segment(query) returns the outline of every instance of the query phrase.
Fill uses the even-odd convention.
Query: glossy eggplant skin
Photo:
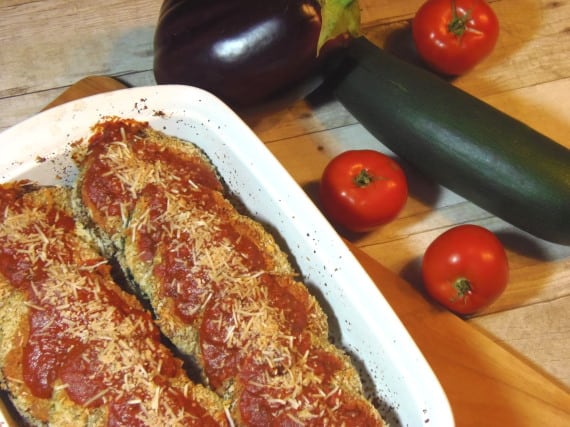
[[[255,104],[297,83],[317,69],[331,49],[324,49],[317,56],[317,45],[321,23],[319,4],[317,0],[165,0],[162,5],[154,41],[154,73],[157,84],[185,84],[202,88],[211,92],[232,106],[245,106]]]

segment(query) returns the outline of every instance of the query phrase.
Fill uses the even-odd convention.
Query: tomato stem
[[[465,278],[458,278],[454,283],[453,285],[457,292],[457,294],[455,298],[453,298],[453,301],[456,301],[458,299],[465,299],[466,297],[467,296],[471,294],[472,289],[471,284],[469,280]]]
[[[371,175],[369,173],[366,169],[362,169],[354,178],[354,182],[357,187],[364,187],[370,184],[374,179],[375,178]]]
[[[459,37],[461,37],[467,29],[467,23],[471,17],[471,11],[467,11],[464,15],[458,17],[457,11],[456,2],[455,0],[451,0],[452,8],[452,19],[448,25],[448,31]]]

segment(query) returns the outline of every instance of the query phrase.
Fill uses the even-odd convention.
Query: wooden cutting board
[[[452,314],[436,307],[425,299],[416,289],[353,245],[347,243],[406,327],[436,374],[448,397],[458,426],[490,426],[513,427],[542,425],[552,427],[570,425],[570,393],[561,386],[551,381],[536,368],[494,342],[481,331]],[[110,77],[92,76],[81,80],[72,86],[45,108],[49,108],[71,100],[95,94],[125,88],[122,83]]]

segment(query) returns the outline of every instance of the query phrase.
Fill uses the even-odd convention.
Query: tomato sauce
[[[116,142],[129,145],[130,160],[133,164],[129,166],[131,171],[153,169],[158,172],[151,179],[165,188],[177,187],[183,189],[191,185],[197,185],[221,191],[222,186],[213,168],[200,156],[181,152],[147,138],[149,130],[148,123],[127,119],[108,119],[96,125],[88,142],[89,154],[83,178],[82,193],[83,202],[100,215],[99,224],[107,232],[113,233],[119,230],[110,228],[105,216],[121,217],[123,213],[132,211],[137,199],[144,188],[134,188],[133,177],[122,177],[118,174],[114,174],[116,168],[120,168],[122,160],[118,160],[119,166],[115,165],[109,158],[111,143]],[[169,166],[162,174],[160,164]]]
[[[221,392],[232,381],[239,392],[237,403],[242,421],[249,426],[290,426],[302,424],[298,418],[303,406],[310,406],[315,417],[309,416],[301,421],[304,426],[320,426],[328,418],[330,425],[365,426],[379,425],[364,402],[341,392],[335,385],[337,375],[343,376],[346,362],[335,352],[321,347],[311,334],[312,305],[307,291],[294,286],[293,279],[272,274],[273,262],[256,240],[255,232],[247,224],[234,220],[235,211],[221,200],[222,187],[214,173],[199,162],[194,164],[174,155],[158,145],[140,143],[137,138],[144,136],[146,124],[117,132],[112,122],[100,137],[92,138],[91,145],[107,144],[114,139],[123,140],[124,133],[141,163],[166,165],[174,179],[164,176],[162,182],[150,180],[137,196],[149,206],[148,218],[134,229],[127,230],[136,241],[139,260],[152,266],[160,297],[171,299],[177,319],[198,328],[200,352],[205,374],[212,388]],[[188,223],[173,225],[179,212],[187,212],[192,215]],[[292,371],[306,378],[303,383],[287,384]],[[194,232],[194,225],[207,222],[206,228]],[[97,192],[96,185],[92,184],[87,191]],[[201,217],[215,218],[211,224]],[[173,203],[178,211],[168,210]],[[295,390],[294,399],[288,394]],[[167,197],[176,197],[170,203]]]
[[[174,217],[165,214],[168,204],[166,192],[156,185],[150,185],[142,192],[149,207],[148,222],[136,230],[137,251],[142,262],[156,262],[152,272],[158,280],[160,296],[171,299],[177,317],[186,323],[198,325],[204,371],[212,388],[220,391],[228,381],[238,378],[244,390],[238,405],[243,419],[250,426],[291,425],[295,411],[276,411],[269,402],[273,399],[283,399],[282,392],[263,382],[267,375],[274,375],[286,369],[252,362],[251,355],[241,347],[228,344],[229,325],[236,326],[234,333],[238,335],[243,333],[233,317],[234,302],[238,295],[225,293],[232,285],[215,279],[216,272],[207,265],[195,265],[196,245],[203,245],[208,251],[221,244],[228,245],[227,260],[243,275],[266,271],[270,266],[262,249],[248,236],[243,224],[228,218],[228,214],[215,198],[211,189],[195,188],[190,191],[183,191],[176,197],[181,211],[193,212],[198,220],[202,214],[214,214],[218,220],[206,231],[207,239],[198,243],[198,238],[192,234],[190,225],[175,232],[169,228]],[[315,405],[315,411],[327,410],[348,404],[348,397],[333,393],[332,377],[343,368],[342,362],[333,354],[312,346],[307,334],[310,312],[309,293],[293,291],[288,278],[277,278],[269,274],[263,274],[256,279],[254,286],[263,287],[258,305],[266,304],[280,313],[279,331],[274,331],[276,342],[279,336],[286,336],[294,343],[292,363],[303,359],[305,351],[312,355],[306,364],[319,379],[318,385],[303,387],[297,398]],[[349,416],[342,415],[340,410],[336,409],[333,420],[346,420],[353,426],[365,425],[360,418],[368,416],[366,411],[350,410]],[[323,393],[323,387],[330,396],[326,400],[315,398]],[[278,343],[285,348],[291,345],[291,341]],[[256,340],[255,336],[249,337],[244,333],[242,339]],[[322,419],[313,425],[319,425]]]
[[[214,426],[219,424],[192,398],[184,396],[181,391],[168,386],[168,379],[180,375],[182,363],[160,344],[160,335],[149,314],[128,302],[130,297],[119,295],[111,278],[109,266],[94,253],[87,250],[74,234],[75,224],[73,218],[55,206],[30,206],[16,191],[0,189],[0,206],[10,209],[10,219],[16,218],[24,224],[13,227],[0,222],[0,272],[13,286],[26,294],[29,306],[29,334],[23,350],[22,363],[23,379],[33,396],[48,399],[54,394],[54,384],[65,384],[66,393],[73,402],[90,407],[98,407],[105,404],[111,404],[109,425],[146,425],[140,417],[140,407],[132,402],[138,400],[142,402],[154,399],[145,381],[132,381],[143,370],[147,372],[151,381],[164,387],[157,410],[166,411],[165,401],[175,413],[184,410],[186,425]]]
[[[84,180],[82,189],[83,195],[89,206],[94,206],[109,216],[116,216],[120,218],[122,206],[126,206],[127,210],[132,210],[136,201],[130,196],[129,192],[125,191],[120,180],[111,174],[112,170],[107,164],[100,162],[94,162],[84,176]],[[103,180],[99,178],[102,176],[108,176],[109,178]]]
[[[339,389],[333,382],[333,376],[343,368],[343,364],[338,355],[317,347],[309,347],[307,359],[298,352],[293,359],[299,364],[305,363],[310,369],[304,371],[315,375],[316,379],[304,378],[302,383],[289,383],[285,381],[279,381],[280,376],[287,377],[287,369],[278,370],[261,362],[259,358],[251,356],[244,360],[238,379],[243,390],[238,403],[242,418],[247,426],[277,426],[281,427],[299,425],[311,427],[321,427],[327,418],[330,425],[344,425],[352,427],[362,427],[377,426],[378,422],[362,399],[357,399]],[[312,414],[321,414],[300,419],[298,407],[284,405],[292,400],[297,401],[299,406]],[[281,383],[281,387],[274,386]]]
[[[149,126],[147,122],[118,118],[110,118],[94,126],[93,132],[88,141],[89,150],[97,154],[90,158],[99,158],[101,153],[105,152],[111,142],[125,142],[132,146],[134,155],[142,163],[151,164],[161,162],[168,164],[170,174],[182,178],[186,186],[189,180],[198,185],[218,190],[222,189],[220,182],[215,173],[207,163],[199,157],[169,149],[167,145],[152,141],[148,139]],[[167,175],[163,178],[168,179]]]
[[[224,266],[220,269],[233,269],[231,274],[248,275],[265,271],[271,268],[264,252],[245,232],[243,224],[228,217],[224,207],[215,202],[211,190],[203,188],[177,195],[176,211],[192,212],[191,220],[198,222],[202,216],[209,217],[215,214],[216,220],[200,232],[206,235],[203,241],[192,234],[190,223],[180,227],[172,224],[174,214],[166,215],[168,195],[156,186],[150,185],[143,191],[149,207],[146,223],[140,228],[137,224],[135,238],[140,261],[147,262],[154,259],[153,274],[159,284],[159,295],[172,300],[177,317],[189,324],[201,321],[200,336],[207,378],[214,388],[218,388],[227,380],[236,376],[240,369],[241,359],[245,356],[241,350],[229,347],[223,340],[228,331],[218,325],[232,323],[232,302],[238,295],[226,295],[226,289],[232,285],[216,277],[220,273],[208,263],[195,266],[195,258],[203,256],[205,252],[215,253],[219,247],[225,247],[224,260],[232,267]],[[257,301],[269,305],[282,312],[281,333],[290,336],[296,336],[306,329],[308,322],[308,293],[293,294],[289,288],[287,279],[279,280],[268,274],[262,274],[253,285],[264,287],[264,301]],[[216,304],[208,304],[209,300],[216,301]],[[238,327],[236,333],[241,333]]]

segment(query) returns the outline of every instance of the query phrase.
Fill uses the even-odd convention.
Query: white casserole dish
[[[148,121],[154,128],[193,142],[202,148],[216,166],[232,192],[240,198],[252,215],[275,231],[290,253],[305,282],[320,301],[328,314],[335,342],[351,354],[359,368],[366,392],[392,426],[453,426],[454,422],[448,401],[437,379],[402,324],[370,278],[317,208],[265,146],[234,112],[210,93],[193,87],[172,85],[133,88],[106,93],[74,101],[38,114],[0,134],[0,178],[2,182],[26,178],[45,184],[69,185],[77,172],[70,157],[71,144],[88,137],[92,126],[106,116],[118,116]],[[8,424],[0,412],[0,426]]]

